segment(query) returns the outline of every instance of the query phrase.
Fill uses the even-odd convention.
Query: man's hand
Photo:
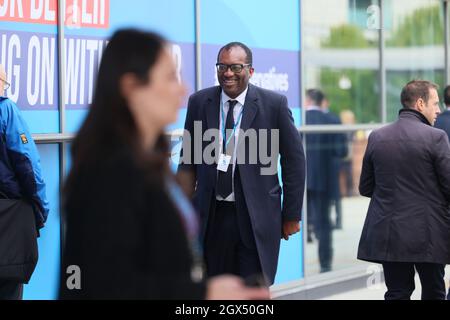
[[[300,231],[300,222],[298,221],[284,221],[283,224],[283,238],[286,240],[288,240],[290,235],[292,235]]]
[[[221,275],[210,278],[207,283],[207,288],[206,299],[211,300],[261,300],[270,299],[270,290],[266,287],[247,287],[240,277],[229,275]]]
[[[176,175],[176,178],[178,183],[181,187],[185,194],[191,199],[194,193],[196,180],[195,182],[195,175],[193,172],[185,170],[179,170]]]

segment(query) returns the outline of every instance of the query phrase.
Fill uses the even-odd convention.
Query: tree
[[[444,44],[444,29],[443,16],[442,14],[443,10],[439,4],[434,6],[425,7],[414,10],[413,13],[403,18],[403,20],[393,32],[391,37],[386,42],[386,47],[410,47],[417,46],[440,45]]]
[[[345,109],[351,109],[355,114],[355,118],[358,123],[377,122],[381,121],[380,112],[380,103],[379,70],[349,69],[335,69],[323,67],[320,72],[320,79],[321,87],[329,98],[331,105],[331,110],[337,113]],[[416,9],[410,14],[404,17],[393,31],[386,30],[386,48],[401,47],[443,46],[444,40],[443,6],[439,4]],[[400,105],[399,98],[402,87],[409,81],[413,79],[424,79],[433,81],[442,86],[444,82],[444,70],[425,70],[420,68],[419,61],[416,69],[400,71],[387,71],[387,121],[396,119]],[[346,24],[331,28],[329,37],[322,42],[322,48],[345,49],[371,48],[376,47],[377,43],[367,39],[360,27],[350,24]],[[343,76],[347,77],[352,82],[352,87],[346,90],[339,88],[339,79]]]
[[[338,114],[343,110],[348,109],[354,112],[356,121],[360,123],[375,122],[380,122],[379,99],[378,70],[350,69],[342,69],[322,68],[320,75],[321,88],[329,98],[331,110]],[[363,32],[358,26],[346,24],[331,29],[329,38],[322,42],[322,48],[331,48],[348,49],[369,48],[377,45],[366,39]],[[348,89],[341,89],[339,86],[339,80],[344,76],[350,80],[352,86]]]
[[[440,4],[437,5],[419,8],[415,10],[409,15],[404,17],[396,29],[392,31],[390,36],[386,41],[386,48],[410,47],[414,51],[414,47],[435,46],[439,46],[443,47],[444,41],[444,35],[443,10]],[[387,71],[387,121],[394,121],[397,117],[398,111],[401,107],[399,99],[401,90],[406,83],[413,79],[422,79],[432,81],[442,86],[444,83],[444,70],[424,70],[420,65],[419,61],[416,68],[411,70],[397,71]]]

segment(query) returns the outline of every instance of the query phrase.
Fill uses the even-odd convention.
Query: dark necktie
[[[233,109],[237,102],[236,100],[229,100],[229,109],[227,115],[225,127],[226,137],[224,137],[223,146],[223,152],[233,157],[234,145],[234,135],[233,131],[234,125]],[[232,192],[232,178],[233,166],[231,160],[226,172],[219,171],[218,175],[217,190],[217,194],[221,196],[224,199],[228,197]],[[227,140],[230,139],[230,142],[226,145]],[[229,135],[233,135],[232,139]]]

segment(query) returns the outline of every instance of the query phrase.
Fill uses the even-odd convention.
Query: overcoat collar
[[[423,123],[431,126],[431,125],[424,115],[418,111],[413,109],[404,108],[399,111],[399,119],[405,119],[403,118],[411,119],[415,119]]]

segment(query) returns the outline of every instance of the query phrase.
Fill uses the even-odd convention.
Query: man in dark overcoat
[[[387,288],[385,300],[409,299],[415,288],[414,283],[415,269],[419,273],[422,289],[422,299],[445,299],[444,267],[450,260],[450,148],[447,133],[432,126],[440,112],[437,85],[424,80],[413,80],[405,85],[401,93],[401,103],[404,108],[400,110],[398,120],[393,123],[372,132],[369,137],[368,144],[364,157],[359,187],[361,195],[371,198],[369,208],[359,244],[358,259],[374,262],[382,264]]]

